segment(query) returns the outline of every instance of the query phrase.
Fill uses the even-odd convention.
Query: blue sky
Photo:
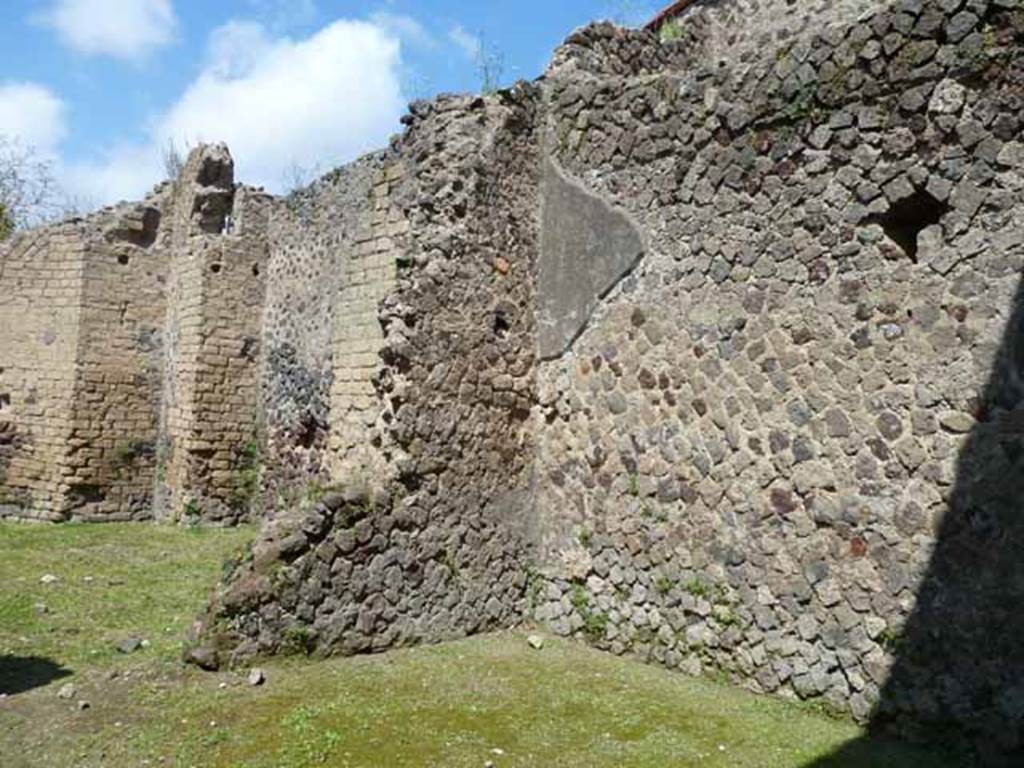
[[[481,38],[489,55],[501,55],[504,82],[540,76],[554,48],[575,28],[597,18],[613,18],[623,23],[638,24],[665,3],[654,0],[375,0],[223,0],[5,0],[4,24],[0,28],[0,135],[31,145],[52,160],[62,187],[82,204],[100,204],[141,195],[163,176],[161,154],[170,141],[182,148],[200,141],[226,140],[233,149],[240,179],[279,191],[300,175],[309,176],[386,143],[410,99],[441,92],[480,90],[478,52]]]

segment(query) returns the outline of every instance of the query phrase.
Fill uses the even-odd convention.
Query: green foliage
[[[637,497],[640,495],[639,482],[639,477],[635,474],[631,474],[628,479],[627,492],[630,496]]]
[[[589,595],[583,585],[579,583],[574,583],[570,595],[570,603],[583,620],[583,626],[582,631],[589,641],[598,642],[606,637],[608,618],[605,613],[592,609]]]
[[[584,618],[584,622],[583,631],[588,640],[595,643],[605,639],[607,632],[608,618],[605,613],[594,611],[587,614]]]
[[[580,582],[572,585],[570,596],[570,602],[574,609],[581,614],[589,610],[589,596],[584,586]]]
[[[657,592],[663,596],[669,593],[675,585],[675,582],[671,579],[665,576],[660,576],[655,582],[654,586]]]
[[[641,514],[643,518],[663,523],[668,521],[668,514],[666,510],[647,501],[643,501],[641,508]]]
[[[680,19],[671,19],[664,23],[659,30],[659,37],[662,42],[672,42],[681,39],[683,35],[683,25]]]
[[[9,237],[13,232],[15,228],[15,224],[12,217],[9,212],[7,206],[0,200],[0,241]]]
[[[199,526],[202,513],[202,509],[197,499],[191,498],[185,504],[183,510],[183,518],[188,526],[194,528]]]
[[[887,626],[877,637],[877,641],[884,649],[890,653],[896,653],[901,649],[904,644],[904,638],[901,632]]]
[[[151,441],[136,439],[117,444],[114,450],[111,460],[115,478],[119,480],[123,478],[125,473],[134,467],[137,460],[142,457],[153,452],[153,445]]]
[[[316,634],[310,628],[299,625],[293,625],[285,629],[282,635],[280,651],[286,655],[309,655],[316,649]]]
[[[684,585],[684,590],[695,598],[710,599],[712,594],[711,587],[698,578],[694,577]]]
[[[438,560],[447,570],[450,581],[458,581],[461,576],[461,572],[457,556],[454,550],[451,547],[447,548],[439,555]]]
[[[235,477],[232,501],[236,507],[246,509],[250,507],[259,494],[262,472],[261,454],[259,444],[254,440],[247,443],[237,451]]]
[[[719,605],[714,608],[713,615],[715,620],[720,626],[725,627],[733,626],[739,624],[739,618],[728,606]]]
[[[581,547],[588,550],[592,540],[592,532],[584,527],[579,529],[577,536],[578,541]]]

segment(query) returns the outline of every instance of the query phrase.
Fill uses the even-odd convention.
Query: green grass
[[[942,760],[898,745],[871,742],[850,722],[831,719],[808,708],[591,650],[575,643],[549,638],[540,652],[529,648],[522,633],[512,632],[367,657],[320,660],[289,658],[265,662],[266,685],[250,688],[241,673],[207,674],[173,664],[179,641],[226,557],[249,533],[244,531],[193,531],[144,527],[34,528],[0,526],[0,645],[5,653],[44,655],[74,668],[74,676],[0,700],[0,754],[4,768],[44,766],[111,767],[149,765],[212,768],[297,768],[358,766],[480,768],[489,760],[497,767],[569,768],[695,766],[778,768],[885,766],[941,768]],[[107,646],[127,632],[153,639],[153,646],[130,656],[111,655]],[[92,707],[84,712],[54,694],[69,679]],[[37,581],[47,571],[62,577],[58,586],[44,588]],[[39,617],[30,608],[41,598],[53,612]],[[94,576],[92,585],[80,584],[85,574]]]
[[[171,659],[180,653],[182,636],[219,576],[223,561],[254,537],[254,530],[243,528],[231,530],[190,529],[134,524],[49,526],[0,524],[0,654],[43,656],[72,669],[108,664],[120,656],[115,645],[131,635],[149,641],[149,647],[136,653],[152,658]],[[43,584],[39,579],[48,574],[58,577],[55,584]],[[39,612],[37,605],[45,606],[46,613]]]

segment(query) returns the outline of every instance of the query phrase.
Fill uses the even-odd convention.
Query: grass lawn
[[[825,766],[936,768],[957,764],[898,744],[869,742],[852,723],[830,719],[807,708],[593,651],[574,643],[547,638],[542,651],[529,648],[523,633],[513,632],[359,658],[318,660],[291,658],[265,662],[266,684],[250,687],[243,672],[210,674],[182,668],[177,660],[182,637],[224,562],[253,531],[194,531],[143,526],[35,527],[0,524],[0,691],[15,691],[0,701],[0,765],[53,767],[190,766],[217,768],[301,768],[305,766],[372,766],[503,767],[703,766],[775,768]],[[149,644],[125,655],[115,646],[128,636],[147,640]],[[70,700],[57,697],[58,689],[69,683],[76,688]],[[58,577],[54,584],[39,581],[46,573]],[[845,757],[826,759],[845,746]]]

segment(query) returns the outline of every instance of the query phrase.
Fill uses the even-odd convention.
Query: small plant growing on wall
[[[447,569],[449,581],[458,581],[461,575],[461,571],[456,554],[453,549],[449,547],[444,550],[438,558],[440,563]]]
[[[662,25],[659,31],[659,36],[662,42],[672,42],[683,38],[683,29],[682,22],[678,19],[671,19]]]
[[[316,646],[316,634],[310,629],[303,626],[293,626],[285,629],[282,636],[281,647],[281,652],[287,655],[308,655],[312,653]]]
[[[684,588],[687,593],[696,598],[703,599],[710,599],[712,592],[711,588],[696,576],[685,584]]]
[[[628,479],[627,490],[628,495],[635,497],[640,496],[639,479],[636,474],[631,474]]]
[[[183,518],[186,524],[190,528],[198,528],[201,518],[202,510],[197,499],[189,499],[186,503],[183,509]]]
[[[595,643],[604,639],[607,633],[608,617],[605,613],[592,608],[589,595],[582,584],[575,583],[570,594],[570,603],[583,621],[582,631],[588,640]]]
[[[257,442],[253,439],[237,451],[235,485],[233,492],[233,500],[235,507],[248,508],[255,500],[260,490],[261,470],[260,450]]]
[[[153,455],[154,449],[152,442],[141,440],[132,440],[117,445],[114,450],[111,462],[115,479],[121,480],[129,470],[135,467],[136,463],[140,458]]]

